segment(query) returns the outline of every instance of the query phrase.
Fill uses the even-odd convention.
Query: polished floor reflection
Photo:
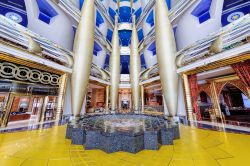
[[[48,166],[58,166],[56,165],[65,166],[71,165],[88,166],[153,166],[176,165],[184,165],[182,166],[195,165],[199,166],[208,165],[224,165],[228,166],[233,165],[249,165],[250,161],[250,155],[249,151],[250,143],[250,135],[242,134],[227,133],[216,131],[204,130],[186,126],[181,126],[181,140],[176,140],[173,146],[162,146],[159,151],[144,150],[136,154],[132,154],[123,152],[119,152],[111,154],[107,154],[99,150],[85,151],[83,147],[71,145],[70,141],[65,139],[65,134],[66,126],[56,126],[49,129],[29,131],[10,133],[0,134],[0,166]]]

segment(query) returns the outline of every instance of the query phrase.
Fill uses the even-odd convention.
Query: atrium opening
[[[0,165],[6,166],[19,165],[120,165],[138,166],[157,165],[249,165],[250,160],[248,154],[250,127],[250,0],[245,0],[0,0]]]

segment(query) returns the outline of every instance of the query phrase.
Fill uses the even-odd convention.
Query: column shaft
[[[39,122],[43,122],[44,121],[45,113],[49,99],[49,98],[47,95],[44,99],[42,109],[40,115],[40,117]]]
[[[115,25],[113,33],[112,42],[112,54],[110,58],[110,70],[111,74],[110,81],[111,84],[110,89],[111,110],[114,111],[117,109],[118,97],[119,88],[120,76],[120,46],[119,42],[118,25],[118,16],[115,16]]]
[[[169,116],[169,114],[166,102],[164,95],[162,96],[163,98],[163,108],[164,116]]]
[[[141,112],[144,112],[144,105],[145,107],[144,98],[144,87],[145,86],[141,85],[141,104],[142,104],[141,108]]]
[[[72,108],[74,116],[79,116],[83,105],[84,100],[84,96],[85,96],[87,92],[87,88],[89,81],[89,77],[92,63],[94,43],[95,21],[95,17],[94,0],[85,0],[84,3],[82,10],[81,15],[80,21],[76,32],[73,51],[74,53],[74,63],[72,77]]]
[[[10,93],[8,99],[8,100],[4,109],[4,115],[3,120],[1,126],[3,127],[7,127],[8,122],[10,114],[11,109],[14,99],[14,95]]]
[[[220,105],[218,96],[216,92],[216,90],[215,83],[213,82],[211,82],[211,92],[212,98],[213,110],[215,114],[215,116],[221,118],[222,120],[222,117]]]
[[[140,81],[139,79],[140,75],[141,65],[139,53],[138,48],[139,43],[137,29],[136,31],[135,16],[133,16],[133,26],[132,30],[131,47],[130,64],[130,78],[132,93],[132,101],[133,107],[131,108],[135,111],[138,111],[140,103],[139,104],[140,98],[140,87],[139,83]]]
[[[169,19],[168,13],[168,9],[165,0],[158,0],[156,1],[155,12],[155,17],[156,45],[157,57],[159,69],[159,72],[161,80],[162,89],[165,101],[169,112],[169,116],[176,116],[177,114],[178,100],[178,78],[175,60],[176,60],[176,47],[174,35],[173,30],[173,28]]]
[[[60,120],[63,112],[64,98],[65,93],[67,84],[67,74],[65,74],[61,76],[60,82],[58,95],[57,102],[56,120]]]
[[[185,91],[186,98],[187,110],[188,119],[189,121],[193,121],[194,120],[193,117],[193,109],[191,95],[189,83],[188,76],[185,74],[183,74],[184,87]]]
[[[85,95],[83,105],[81,111],[81,113],[79,114],[83,115],[87,113],[87,107],[86,109],[87,101],[87,95]]]
[[[249,100],[250,98],[250,88],[247,88],[247,92],[248,94],[247,93]]]
[[[105,112],[108,113],[109,111],[109,91],[110,87],[108,86],[106,86],[106,95],[105,108]]]

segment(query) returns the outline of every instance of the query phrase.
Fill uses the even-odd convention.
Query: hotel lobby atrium
[[[0,166],[197,166],[248,166],[250,161],[250,0],[245,0],[0,0]]]

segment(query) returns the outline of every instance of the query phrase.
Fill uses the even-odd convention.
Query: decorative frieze
[[[47,72],[45,72],[35,69],[23,66],[20,66],[13,63],[5,62],[0,62],[0,78],[5,79],[15,80],[19,81],[36,83],[46,85],[58,86],[59,84],[60,76],[58,75]]]

